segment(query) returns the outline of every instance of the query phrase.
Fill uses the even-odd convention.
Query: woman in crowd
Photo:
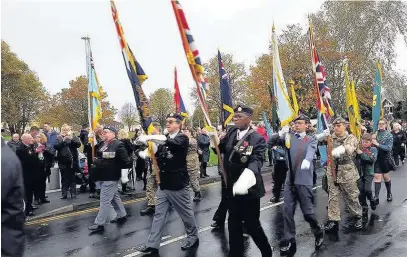
[[[128,132],[124,129],[120,129],[118,133],[118,139],[123,143],[131,162],[132,162],[132,157],[134,149],[133,145],[130,140]],[[124,194],[127,190],[126,187],[127,185],[128,180],[129,182],[128,173],[129,169],[122,169],[121,174],[121,179],[122,191]]]
[[[390,171],[394,170],[391,160],[390,152],[391,152],[393,145],[393,137],[391,133],[387,131],[387,119],[380,119],[378,123],[378,130],[373,136],[372,144],[378,149],[378,154],[376,164],[374,165],[375,179],[375,194],[376,200],[375,205],[379,205],[379,195],[381,187],[381,183],[384,178],[387,193],[387,201],[390,202],[393,200],[391,190],[391,186]]]
[[[35,205],[39,205],[43,203],[49,203],[50,201],[46,199],[45,195],[46,187],[46,178],[50,175],[47,171],[46,167],[52,161],[53,154],[49,152],[46,148],[47,138],[45,134],[41,133],[36,135],[34,139],[34,145],[35,151],[37,155],[38,161],[37,170],[36,185],[34,193],[35,201]]]
[[[201,173],[200,177],[202,178],[209,177],[206,170],[207,166],[208,161],[209,163],[210,153],[209,149],[210,143],[210,139],[208,135],[207,136],[207,131],[204,127],[201,131],[201,133],[198,138],[198,148],[199,146],[198,154],[200,154],[202,159],[201,164]]]
[[[61,174],[62,190],[62,195],[61,199],[67,199],[69,190],[72,199],[76,198],[76,188],[75,173],[79,170],[78,149],[81,145],[79,138],[74,135],[71,130],[71,127],[66,124],[64,124],[61,129],[61,133],[57,138],[54,147],[58,152],[57,155],[57,159]]]
[[[407,143],[406,134],[405,132],[401,130],[401,125],[398,123],[394,123],[392,132],[391,132],[393,136],[393,148],[392,146],[393,157],[396,165],[399,166],[400,160],[402,164],[404,164],[405,154],[405,144]]]

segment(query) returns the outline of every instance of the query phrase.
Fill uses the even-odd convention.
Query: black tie
[[[299,140],[301,136],[300,135],[300,134],[295,134],[295,135]]]

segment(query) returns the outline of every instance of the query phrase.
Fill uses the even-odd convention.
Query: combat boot
[[[324,229],[325,227],[325,232],[328,233],[337,233],[339,229],[339,222],[337,221],[329,221],[325,224]]]
[[[155,206],[147,206],[146,208],[140,211],[140,213],[142,216],[147,215],[154,214],[155,212]]]
[[[376,203],[376,199],[373,197],[370,201],[370,206],[371,210],[376,210],[377,204]]]
[[[201,200],[201,194],[198,190],[198,192],[195,192],[195,197],[194,195],[193,201],[196,202]]]
[[[291,240],[286,241],[281,244],[280,253],[281,256],[293,256],[296,252],[296,243],[295,239],[291,239]]]
[[[355,220],[354,228],[357,230],[359,230],[363,228],[363,222],[362,217],[356,217],[356,222]]]
[[[392,202],[393,198],[391,193],[388,193],[387,196],[387,202]]]

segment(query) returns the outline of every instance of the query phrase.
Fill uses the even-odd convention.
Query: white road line
[[[186,238],[187,236],[185,233],[184,235],[177,237],[171,239],[163,242],[160,244],[160,248],[169,244],[174,243],[181,240]],[[263,211],[269,209],[273,207],[278,206],[284,203],[284,201],[281,201],[281,202],[270,204],[267,205],[261,208],[260,211]],[[125,257],[132,257],[137,256],[143,254],[142,252],[137,251],[132,253],[131,253],[124,256]],[[214,229],[210,226],[206,227],[205,227],[198,230],[198,234],[201,233]],[[317,186],[312,189],[315,190],[322,187],[323,186]],[[224,223],[228,223],[227,219]]]

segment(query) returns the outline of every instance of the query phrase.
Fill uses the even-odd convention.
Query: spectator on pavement
[[[33,144],[34,142],[33,137],[29,134],[23,134],[21,140],[22,138],[22,144],[17,148],[16,153],[20,160],[23,172],[23,176],[25,197],[26,208],[25,209],[25,214],[28,216],[33,216],[34,214],[33,210],[37,208],[32,206],[32,204],[35,187],[36,170],[35,168],[37,164],[37,158]]]
[[[58,152],[57,155],[57,159],[61,174],[62,190],[62,195],[61,199],[67,199],[68,193],[68,189],[70,190],[70,194],[72,199],[76,198],[76,190],[75,173],[79,171],[78,149],[81,145],[79,138],[78,138],[72,134],[71,127],[66,124],[64,124],[61,129],[61,134],[57,138],[54,147]]]
[[[201,178],[209,177],[206,170],[207,168],[207,163],[209,162],[210,156],[210,152],[209,148],[210,144],[210,139],[208,135],[207,136],[207,131],[204,127],[201,131],[201,133],[198,137],[198,145],[199,151],[198,149],[198,154],[201,155],[202,160],[201,163],[201,174]]]
[[[25,218],[24,213],[24,198],[23,177],[21,164],[15,153],[10,148],[6,147],[2,138],[1,143],[1,197],[2,198],[1,205],[1,256],[8,257],[23,257],[25,240],[24,225]]]
[[[34,144],[34,148],[38,158],[36,176],[34,196],[36,205],[40,205],[44,203],[50,203],[50,201],[46,199],[45,195],[46,187],[46,181],[48,176],[51,174],[47,172],[48,163],[53,161],[53,154],[49,152],[46,147],[47,141],[47,136],[43,133],[39,133],[34,139],[35,143]]]
[[[399,166],[401,160],[402,165],[403,163],[404,165],[405,153],[405,145],[407,142],[406,133],[401,130],[401,125],[398,123],[394,123],[393,126],[393,131],[391,132],[393,136],[393,143],[392,152],[393,156],[396,166]]]
[[[129,138],[129,134],[128,133],[125,129],[121,129],[118,133],[118,138],[124,145],[128,155],[131,163],[133,162],[132,155],[133,155],[134,147]],[[121,180],[122,188],[122,192],[126,192],[127,190],[127,183],[129,180],[128,175],[129,171],[128,167],[127,169],[122,169],[121,174]]]
[[[35,136],[39,134],[40,133],[40,129],[36,126],[32,126],[30,129],[30,132],[29,132],[32,137],[35,138]]]
[[[8,147],[9,146],[15,153],[18,147],[19,147],[21,143],[20,139],[19,134],[13,134],[12,136],[12,140],[8,142],[7,143]]]

